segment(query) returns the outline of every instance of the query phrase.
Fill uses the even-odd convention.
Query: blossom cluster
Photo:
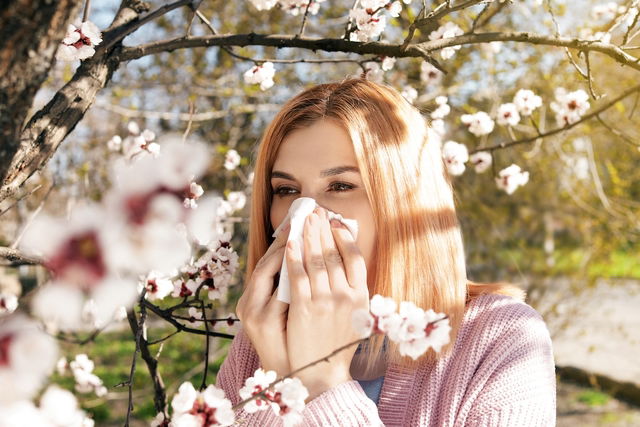
[[[84,411],[80,409],[77,401],[74,395],[70,392],[55,385],[51,385],[45,390],[40,399],[40,404],[37,408],[33,402],[26,400],[14,402],[4,405],[0,404],[0,411],[2,418],[0,425],[5,426],[72,427],[92,427],[96,424]]]
[[[224,391],[218,388],[213,385],[209,385],[206,389],[200,392],[196,390],[190,382],[184,382],[179,388],[177,393],[172,399],[171,404],[173,411],[171,425],[173,427],[198,427],[221,426],[231,426],[235,421],[235,415],[230,400],[225,397]],[[164,415],[160,414],[152,425],[162,425]]]
[[[102,381],[98,376],[93,373],[94,363],[86,354],[78,354],[68,365],[75,379],[75,390],[80,393],[87,393],[94,392],[99,397],[105,396],[107,394],[107,390]],[[65,359],[58,360],[58,368],[67,360]]]
[[[386,26],[386,17],[383,13],[386,9],[392,17],[398,17],[402,9],[401,1],[373,0],[361,0],[349,13],[349,18],[353,26],[349,36],[351,41],[358,41],[365,42],[379,36],[384,30]],[[405,4],[409,4],[411,0],[403,0]]]
[[[102,42],[102,35],[98,27],[90,21],[86,21],[78,25],[69,24],[67,32],[58,49],[56,55],[57,60],[72,61],[78,59],[82,60],[90,57],[94,55],[95,51],[94,47]]]
[[[305,13],[308,7],[308,13],[314,15],[318,13],[320,3],[322,3],[326,0],[249,0],[259,11],[271,9],[277,5],[287,12],[294,16]]]
[[[275,74],[275,69],[273,63],[269,61],[259,64],[255,65],[244,73],[244,80],[246,84],[259,84],[261,89],[263,91],[268,89],[274,85],[273,78]]]
[[[156,137],[155,133],[149,129],[145,129],[141,131],[139,126],[135,121],[130,121],[127,125],[128,135],[123,139],[118,135],[113,136],[107,143],[107,146],[110,151],[122,153],[129,160],[144,153],[148,153],[157,158],[160,153],[160,145],[155,141]]]
[[[369,311],[363,310],[356,310],[353,315],[353,325],[358,335],[364,338],[374,334],[386,334],[390,340],[399,344],[398,348],[401,355],[406,355],[415,360],[431,348],[438,353],[449,341],[449,335],[451,330],[448,317],[441,313],[437,313],[430,309],[425,311],[410,301],[401,301],[398,312],[396,312],[397,304],[393,299],[376,294],[371,298]]]
[[[516,94],[512,102],[506,103],[499,106],[496,116],[496,120],[499,125],[508,126],[516,126],[520,121],[522,116],[530,116],[535,109],[539,108],[542,104],[542,99],[529,89],[520,89]],[[487,112],[480,111],[473,114],[465,114],[461,116],[461,122],[467,126],[469,131],[478,137],[489,134],[494,130],[495,122]]]
[[[280,416],[285,426],[296,425],[301,421],[301,414],[305,406],[305,400],[309,395],[308,391],[298,378],[285,378],[283,381],[276,383],[271,390],[269,386],[276,381],[276,371],[265,371],[259,368],[252,377],[247,378],[244,385],[239,391],[240,397],[245,400],[264,392],[263,394],[245,404],[244,409],[246,412],[251,413],[271,408],[276,415]]]
[[[86,323],[88,313],[97,327],[110,321],[121,306],[129,307],[138,295],[138,277],[154,271],[155,278],[173,273],[189,262],[194,241],[205,245],[215,241],[218,203],[215,197],[203,201],[204,208],[190,209],[185,207],[184,200],[193,196],[193,181],[204,172],[208,162],[207,148],[202,144],[171,141],[163,145],[162,153],[158,157],[144,156],[133,162],[119,162],[114,169],[112,181],[117,183],[105,196],[101,204],[81,206],[72,211],[69,219],[60,219],[41,216],[26,230],[22,244],[23,251],[42,257],[44,266],[52,273],[52,280],[38,291],[32,301],[32,309],[35,314],[53,327],[65,329],[76,329]],[[153,291],[153,277],[144,285]],[[48,235],[49,239],[41,239],[41,235]],[[164,286],[160,278],[156,285]],[[65,304],[56,303],[63,300]]]
[[[448,21],[437,29],[433,31],[429,34],[429,40],[436,40],[456,37],[464,34],[464,31],[457,25],[451,21]],[[440,52],[441,58],[445,60],[450,58],[454,55],[456,50],[459,50],[462,46],[458,45],[443,48]]]

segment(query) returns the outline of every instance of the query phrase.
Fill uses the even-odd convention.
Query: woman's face
[[[275,229],[284,219],[292,202],[299,197],[311,197],[323,208],[341,214],[344,218],[358,220],[358,233],[356,242],[365,260],[368,272],[373,261],[376,231],[371,207],[361,178],[351,140],[345,130],[328,120],[321,120],[308,127],[296,130],[288,134],[283,141],[277,153],[271,176],[271,186],[273,197],[270,212],[271,225]],[[368,275],[369,286],[373,278]]]

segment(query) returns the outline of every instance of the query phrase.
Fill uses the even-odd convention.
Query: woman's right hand
[[[289,233],[290,225],[286,225],[279,233],[264,255],[258,262],[236,306],[236,314],[242,323],[243,329],[252,343],[260,359],[262,368],[266,370],[275,370],[279,376],[290,373],[290,367],[288,355],[286,351],[286,326],[288,309],[289,305],[277,300],[277,289],[273,292],[274,276],[281,270],[285,252],[285,246]]]

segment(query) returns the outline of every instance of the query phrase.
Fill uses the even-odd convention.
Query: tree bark
[[[52,66],[55,53],[59,44],[64,37],[70,20],[78,11],[81,0],[6,0],[0,3],[0,183],[4,181],[13,158],[20,146],[20,136],[24,122],[32,105],[36,93],[47,77]]]

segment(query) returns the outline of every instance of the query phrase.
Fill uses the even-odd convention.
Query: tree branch
[[[395,45],[377,42],[357,42],[340,39],[299,37],[290,35],[267,35],[252,33],[246,34],[216,35],[171,39],[133,47],[124,48],[119,57],[120,61],[127,61],[162,52],[185,48],[220,46],[270,46],[280,48],[300,48],[314,51],[319,50],[330,52],[342,52],[362,54],[370,54],[401,57],[421,57],[431,61],[429,55],[411,45],[404,51],[400,50],[400,45]]]
[[[547,132],[538,134],[532,137],[529,137],[514,141],[504,142],[494,145],[486,147],[480,147],[469,151],[469,154],[473,154],[481,151],[492,151],[507,148],[512,146],[530,142],[566,131],[594,117],[596,117],[600,114],[614,105],[621,100],[635,93],[640,91],[640,85],[636,85],[610,101],[599,108],[588,114],[583,116],[580,120],[561,128],[557,128]]]
[[[186,48],[220,46],[270,46],[280,48],[300,48],[314,51],[341,52],[399,57],[420,57],[440,67],[431,56],[432,52],[447,47],[501,41],[511,41],[531,44],[573,48],[583,51],[596,51],[611,57],[620,63],[640,71],[640,59],[628,54],[617,46],[595,41],[541,35],[527,32],[487,32],[427,41],[409,45],[403,50],[401,45],[378,42],[357,42],[339,39],[300,37],[288,35],[266,35],[253,33],[226,35],[214,35],[164,40],[138,46],[124,48],[119,56],[119,61],[127,61],[162,52]]]
[[[13,267],[23,265],[37,265],[42,264],[43,260],[37,257],[27,255],[15,249],[7,247],[0,247],[0,259],[4,259],[9,262],[0,264],[4,266],[11,266]]]
[[[170,311],[161,309],[147,300],[145,299],[142,303],[145,307],[149,308],[152,312],[172,325],[178,330],[187,332],[199,335],[206,335],[210,337],[218,337],[230,339],[234,339],[234,336],[229,334],[219,332],[209,331],[205,331],[197,329],[187,327],[182,324],[172,317]]]

